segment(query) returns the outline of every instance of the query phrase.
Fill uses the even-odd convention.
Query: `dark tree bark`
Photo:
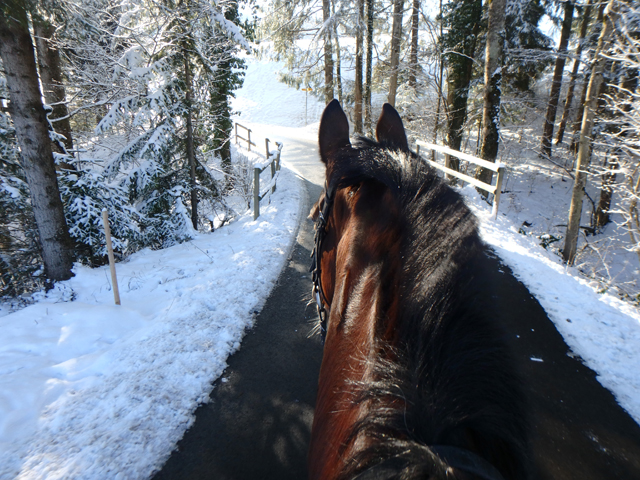
[[[343,103],[343,93],[341,77],[341,59],[339,39],[337,22],[334,22],[333,27],[333,38],[335,41],[335,53],[336,51],[335,60],[335,86],[336,94],[338,99],[341,104]],[[332,0],[331,7],[332,5],[332,15],[336,16],[335,15],[335,0]]]
[[[73,244],[68,231],[57,181],[46,116],[42,102],[38,79],[34,49],[29,31],[27,13],[24,5],[17,2],[10,2],[10,7],[6,4],[0,7],[0,53],[4,66],[10,98],[9,111],[16,130],[16,134],[21,151],[21,163],[30,190],[32,207],[37,226],[46,276],[49,280],[56,281],[65,280],[73,276],[71,269],[73,265]]]
[[[460,150],[463,131],[467,116],[468,93],[472,76],[477,38],[479,33],[482,8],[482,2],[478,0],[466,0],[456,7],[454,14],[450,18],[444,17],[449,31],[445,36],[445,52],[448,68],[447,83],[448,87],[447,96],[447,145],[454,150]],[[455,170],[459,170],[459,159],[446,155],[445,160],[446,166]],[[455,177],[447,177],[451,182],[455,182]]]
[[[395,107],[398,79],[398,70],[400,51],[400,47],[402,32],[402,19],[404,0],[394,0],[393,5],[394,5],[392,31],[391,47],[390,70],[390,79],[389,86],[388,103]]]
[[[186,85],[185,100],[187,112],[186,113],[186,135],[187,133],[186,143],[187,157],[190,168],[191,204],[191,219],[194,230],[198,229],[198,212],[197,214],[198,201],[196,175],[196,167],[192,120],[192,102],[191,98],[192,94],[192,86],[189,56],[185,48],[184,55],[185,83]]]
[[[65,154],[73,150],[72,132],[68,115],[68,110],[65,103],[66,97],[59,52],[51,43],[55,28],[44,20],[34,18],[34,29],[40,78],[46,103],[53,108],[49,118],[56,132],[66,137],[62,143],[53,142],[59,154]],[[67,162],[59,161],[56,168],[75,170],[74,166]]]
[[[363,104],[364,102],[364,123],[368,131],[372,131],[371,104],[372,61],[373,51],[373,40],[374,0],[365,0],[366,12],[365,14],[366,18],[366,70],[365,74]]]
[[[488,7],[488,26],[485,59],[485,76],[482,142],[480,158],[488,161],[495,162],[498,153],[499,145],[501,86],[505,29],[505,14],[506,0],[490,0]],[[492,171],[481,167],[478,177],[483,182],[490,184],[492,179]]]
[[[438,44],[438,53],[439,71],[437,83],[438,93],[437,107],[436,112],[433,136],[433,143],[437,145],[437,140],[440,120],[441,106],[443,98],[444,61],[441,41]],[[443,13],[442,4],[442,0],[439,1],[440,22],[440,38],[443,39],[443,21],[442,17]],[[432,161],[436,162],[436,154],[435,150],[432,150]]]
[[[415,90],[416,88],[416,73],[419,67],[418,62],[419,19],[420,0],[413,0],[412,8],[411,27],[411,38],[410,61],[409,76],[408,81],[411,88]]]
[[[568,86],[567,91],[567,95],[564,104],[563,113],[556,137],[556,146],[562,142],[567,123],[569,118],[573,99],[576,81],[580,64],[580,59],[584,45],[590,19],[592,5],[588,4],[585,8],[578,41],[575,53],[575,58]]]
[[[323,11],[324,33],[324,64],[325,84],[324,89],[325,103],[329,104],[334,97],[333,72],[334,69],[332,47],[332,28],[326,24],[331,17],[331,0],[323,0]]]
[[[357,134],[363,132],[362,114],[363,102],[363,96],[362,92],[363,86],[363,37],[364,7],[364,0],[357,0],[358,16],[358,21],[356,35],[356,52],[354,106],[354,130]]]
[[[566,1],[564,7],[564,14],[560,40],[559,44],[552,83],[543,131],[541,149],[543,155],[547,156],[551,156],[553,133],[563,74],[566,58],[566,53],[569,40],[571,33],[571,27],[573,18],[574,6],[574,1]]]

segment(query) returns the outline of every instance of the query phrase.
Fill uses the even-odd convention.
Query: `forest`
[[[28,294],[70,277],[74,261],[93,266],[107,261],[100,213],[106,208],[111,219],[116,253],[120,260],[143,248],[161,249],[184,241],[195,231],[211,231],[237,216],[225,198],[243,187],[245,171],[231,160],[232,114],[230,100],[243,81],[246,55],[282,62],[281,81],[294,88],[304,88],[326,102],[336,97],[344,107],[356,134],[372,135],[382,102],[392,103],[400,112],[411,141],[422,139],[510,166],[504,153],[505,126],[515,126],[526,149],[541,164],[560,170],[572,183],[571,204],[563,213],[562,235],[547,235],[546,242],[569,265],[578,265],[597,236],[614,234],[640,263],[640,220],[638,210],[640,187],[640,93],[637,86],[640,63],[640,8],[632,1],[486,0],[431,1],[377,0],[273,0],[259,4],[234,0],[5,0],[0,8],[0,298],[28,298]],[[453,170],[467,170],[471,167],[452,156],[444,160]],[[621,296],[637,304],[640,290],[622,290]],[[492,171],[481,168],[471,174],[490,183]]]

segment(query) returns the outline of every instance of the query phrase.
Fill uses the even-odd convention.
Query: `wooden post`
[[[270,164],[271,170],[271,175],[272,181],[275,176],[276,172],[275,158]],[[275,193],[276,189],[276,185],[274,181],[274,183],[271,192],[274,193]]]
[[[108,217],[108,213],[106,207],[102,212],[103,223],[105,232],[108,255],[111,275],[114,298],[116,305],[121,305],[118,286],[115,267],[115,262],[113,250],[112,246],[111,235]]]
[[[495,220],[497,216],[499,205],[503,180],[505,172],[505,167],[501,165],[498,169],[496,183],[496,189],[494,195],[494,200],[492,214]]]
[[[268,161],[270,157],[269,146],[269,142],[270,142],[268,138],[265,138],[266,154],[266,158]]]
[[[254,221],[259,217],[260,187],[260,168],[254,168]]]
[[[235,143],[237,146],[238,142],[238,125],[239,124],[235,123]]]
[[[247,129],[248,135],[248,150],[251,151],[251,130],[249,129]]]

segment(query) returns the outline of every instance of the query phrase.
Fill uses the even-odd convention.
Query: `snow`
[[[238,92],[233,108],[241,114],[238,121],[252,129],[259,146],[265,136],[283,143],[283,165],[275,193],[261,205],[261,216],[254,222],[250,211],[213,233],[199,233],[192,241],[161,251],[140,251],[117,265],[122,306],[114,306],[108,268],[74,267],[76,276],[45,295],[40,295],[35,304],[14,313],[0,310],[0,405],[0,479],[64,479],[148,478],[166,459],[192,421],[197,404],[207,401],[213,382],[224,374],[227,357],[240,347],[242,338],[269,294],[290,252],[301,216],[302,188],[293,170],[322,186],[323,174],[317,159],[317,122],[324,107],[312,97],[276,82],[277,64],[251,60],[244,87]],[[531,157],[514,166],[514,143],[503,145],[501,161],[509,167],[508,177],[497,221],[491,217],[491,208],[469,187],[462,190],[481,222],[481,234],[542,305],[570,347],[586,363],[636,421],[640,421],[640,315],[635,307],[605,292],[573,268],[564,268],[557,254],[540,246],[539,236],[556,233],[551,227],[567,206],[546,192],[559,181],[555,169],[530,171]],[[505,140],[518,135],[503,127]],[[523,234],[523,220],[534,225]],[[531,357],[532,362],[545,362],[543,357]]]
[[[474,212],[481,220],[481,233],[483,240],[493,247],[502,260],[511,268],[517,278],[524,283],[541,305],[575,355],[580,356],[584,363],[596,372],[598,381],[614,394],[619,404],[629,412],[636,422],[640,422],[640,313],[637,308],[609,294],[597,292],[591,282],[581,276],[576,269],[562,264],[559,256],[546,250],[534,241],[534,237],[521,234],[513,219],[504,214],[499,214],[497,220],[493,220],[490,207],[480,199],[474,188],[466,187],[463,192]],[[545,361],[533,357],[531,361]]]

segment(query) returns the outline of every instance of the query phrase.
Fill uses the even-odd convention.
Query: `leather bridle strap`
[[[478,455],[470,451],[456,447],[441,445],[427,447],[448,466],[473,475],[483,480],[504,480],[504,478],[498,470],[486,460]],[[402,454],[387,459],[377,464],[370,467],[356,476],[351,480],[387,480],[397,475],[407,464],[407,459]]]
[[[326,336],[327,320],[328,313],[326,309],[327,301],[322,288],[321,275],[321,248],[326,232],[326,228],[328,221],[334,198],[334,186],[329,186],[325,182],[324,191],[325,194],[323,208],[320,213],[316,222],[315,230],[314,249],[311,255],[312,261],[310,271],[312,273],[313,289],[312,293],[317,305],[317,310],[320,322],[321,338],[323,345]]]

